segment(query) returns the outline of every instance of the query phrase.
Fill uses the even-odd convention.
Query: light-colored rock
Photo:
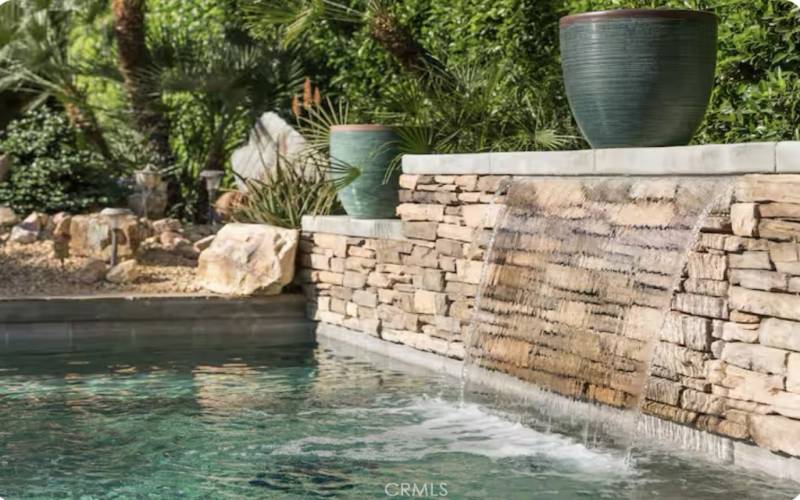
[[[777,218],[796,219],[800,220],[800,204],[784,203],[770,203],[768,204],[763,204],[759,205],[759,213],[762,218]]]
[[[681,402],[680,406],[688,410],[711,415],[721,415],[725,412],[726,408],[725,400],[717,396],[700,392],[695,390],[687,389],[682,392],[681,397]]]
[[[474,229],[469,227],[453,225],[451,224],[439,224],[437,231],[437,235],[441,238],[455,240],[465,242],[471,242],[474,238]]]
[[[750,432],[755,442],[760,446],[775,451],[783,452],[795,456],[800,456],[800,421],[786,418],[781,416],[763,415],[752,415],[750,422]]]
[[[649,180],[648,178],[648,182],[636,182],[631,186],[630,197],[637,200],[641,199],[654,200],[674,200],[677,188],[677,182],[667,179]]]
[[[193,248],[198,254],[210,247],[214,240],[217,235],[209,235],[197,241],[193,244]]]
[[[761,238],[771,239],[781,241],[796,240],[800,235],[800,222],[794,222],[776,219],[767,219],[759,221],[758,233]]]
[[[786,359],[788,354],[786,351],[756,344],[740,343],[726,343],[722,351],[721,359],[730,364],[746,369],[768,374],[782,374],[786,373]]]
[[[781,391],[776,393],[775,393],[770,403],[771,410],[785,416],[796,419],[800,419],[800,394]]]
[[[39,231],[27,229],[21,225],[13,226],[10,236],[10,241],[20,244],[29,244],[33,243],[38,240]]]
[[[80,282],[86,284],[93,284],[102,280],[106,274],[107,266],[105,262],[101,260],[91,259],[78,271],[77,277]]]
[[[421,314],[444,315],[447,311],[447,305],[446,294],[434,292],[426,290],[417,290],[414,294],[414,301],[413,303],[415,312]]]
[[[787,262],[791,263],[800,261],[800,246],[796,243],[789,243],[769,242],[769,249],[770,259],[774,262],[778,263]]]
[[[73,216],[70,225],[70,251],[72,255],[106,260],[110,258],[112,252],[111,239],[111,230],[106,218],[98,214],[80,215]],[[131,215],[123,218],[121,226],[117,231],[118,255],[122,258],[133,256],[141,243],[147,235],[135,216]]]
[[[505,209],[504,205],[494,204],[487,205],[485,204],[477,205],[463,205],[462,210],[465,225],[469,227],[480,228],[492,228],[496,226],[502,214]]]
[[[181,247],[191,247],[191,242],[180,233],[169,231],[165,231],[159,234],[159,241],[163,248],[169,251],[173,251],[178,249]]]
[[[766,318],[761,323],[759,330],[759,342],[763,345],[800,352],[800,323],[791,321],[787,321],[775,318]]]
[[[437,237],[438,222],[410,222],[404,221],[402,227],[403,233],[407,238],[414,239],[419,239],[431,241],[435,241]]]
[[[789,276],[783,273],[764,270],[740,269],[732,269],[730,275],[730,284],[739,285],[745,288],[768,291],[774,290],[776,291],[787,290],[788,286]]]
[[[122,262],[113,267],[106,273],[105,278],[108,282],[119,284],[134,282],[140,276],[140,270],[135,260],[128,260],[123,262]]]
[[[751,290],[740,287],[733,286],[730,290],[730,304],[731,308],[764,316],[770,316],[792,320],[796,320],[800,321],[800,296],[781,293],[768,292]]]
[[[277,166],[279,160],[291,162],[300,157],[309,148],[306,140],[284,120],[277,113],[267,112],[262,115],[256,123],[252,130],[247,144],[235,150],[231,156],[231,163],[234,171],[237,175],[236,183],[240,191],[246,191],[246,179],[264,180],[273,174]]]
[[[284,286],[293,281],[295,257],[299,239],[299,231],[265,225],[249,224],[229,224],[221,229],[211,246],[200,254],[197,272],[198,280],[201,286],[212,292],[233,295],[251,295],[255,294],[272,295],[279,294]]]
[[[675,295],[673,307],[676,310],[694,315],[722,319],[726,319],[728,312],[727,301],[721,298],[694,294],[681,293]]]
[[[636,204],[618,205],[610,205],[611,210],[607,214],[608,220],[615,224],[624,226],[647,227],[666,227],[670,225],[675,216],[675,208],[673,204],[669,203],[634,203]]]
[[[800,393],[800,354],[794,353],[790,353],[788,357],[786,379],[786,389],[791,392]]]
[[[741,254],[729,254],[728,256],[730,268],[741,269],[766,269],[768,270],[772,268],[768,252],[763,252],[756,251],[752,252],[745,252]]]
[[[748,175],[737,178],[735,189],[735,200],[742,202],[771,202],[800,203],[800,175]]]
[[[11,208],[4,206],[0,206],[0,228],[5,227],[9,227],[13,226],[19,222],[19,218]]]
[[[698,378],[704,376],[706,368],[705,363],[707,356],[702,353],[680,346],[665,342],[659,342],[656,347],[653,357],[653,362],[655,365],[665,367],[673,372],[691,377]]]
[[[724,280],[726,276],[727,266],[727,260],[724,255],[704,253],[693,253],[689,255],[687,264],[689,277],[693,278],[715,280]]]
[[[751,401],[768,404],[777,392],[783,390],[783,377],[779,375],[769,375],[740,368],[721,361],[713,361],[708,363],[708,381],[723,388],[722,395],[727,397],[744,401]]]
[[[758,339],[759,334],[754,325],[748,325],[730,322],[725,322],[722,329],[722,339],[728,342],[736,342],[755,343]]]
[[[758,223],[758,211],[757,204],[753,203],[735,203],[731,205],[731,220],[732,230],[735,235],[751,237],[757,235]]]
[[[666,317],[664,324],[661,330],[661,338],[680,345],[685,345],[693,349],[702,351],[707,349],[710,341],[711,323],[709,319],[677,313],[678,312],[670,312]]]
[[[347,257],[347,237],[342,235],[329,234],[325,233],[314,233],[313,240],[314,240],[314,244],[324,249],[331,250],[333,256],[340,257]]]
[[[172,218],[165,218],[152,222],[152,228],[155,233],[171,232],[180,233],[182,230],[182,225],[180,221],[176,219]]]
[[[397,215],[405,221],[418,221],[439,222],[444,219],[444,205],[434,204],[414,204],[406,203],[404,204],[400,204],[397,208]]]

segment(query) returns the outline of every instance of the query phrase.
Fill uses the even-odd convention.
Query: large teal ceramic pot
[[[589,12],[565,17],[560,22],[561,57],[567,96],[574,116],[584,136],[593,148],[670,146],[688,144],[703,119],[713,87],[716,60],[717,18],[713,13],[685,10],[639,9]]]
[[[339,199],[348,215],[355,218],[376,219],[395,217],[398,203],[399,177],[399,167],[387,178],[387,170],[398,154],[397,146],[398,136],[389,127],[363,124],[365,125],[340,125],[332,127],[330,133],[330,147],[331,161],[334,166],[331,173],[335,178],[347,175],[346,169],[353,166],[361,172],[355,180],[339,191]]]

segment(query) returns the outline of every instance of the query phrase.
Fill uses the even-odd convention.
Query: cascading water
[[[730,197],[730,179],[689,177],[685,178],[610,178],[514,180],[509,187],[505,210],[487,250],[484,271],[466,347],[465,365],[504,372],[556,393],[624,408],[635,408],[639,404],[648,375],[651,354],[674,291],[679,284],[686,257],[710,208]]]

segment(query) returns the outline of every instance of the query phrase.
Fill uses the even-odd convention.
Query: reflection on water
[[[450,497],[543,499],[604,498],[789,498],[792,486],[697,461],[650,450],[627,458],[627,449],[608,436],[587,436],[551,421],[531,408],[510,407],[488,394],[471,393],[461,406],[457,381],[409,370],[333,349],[289,348],[258,349],[250,344],[206,351],[176,349],[34,355],[0,356],[0,421],[8,424],[0,427],[0,496],[7,498],[373,498],[385,496],[384,486],[389,483],[446,484]]]

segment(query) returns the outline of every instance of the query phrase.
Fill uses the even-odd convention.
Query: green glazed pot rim
[[[592,22],[616,19],[630,19],[639,18],[662,19],[696,19],[718,21],[718,17],[714,13],[706,11],[683,9],[615,9],[611,10],[595,11],[565,16],[560,19],[560,27],[563,28],[577,23]]]
[[[393,129],[388,126],[377,124],[347,124],[345,125],[334,125],[330,127],[330,132],[355,131],[390,131]]]

